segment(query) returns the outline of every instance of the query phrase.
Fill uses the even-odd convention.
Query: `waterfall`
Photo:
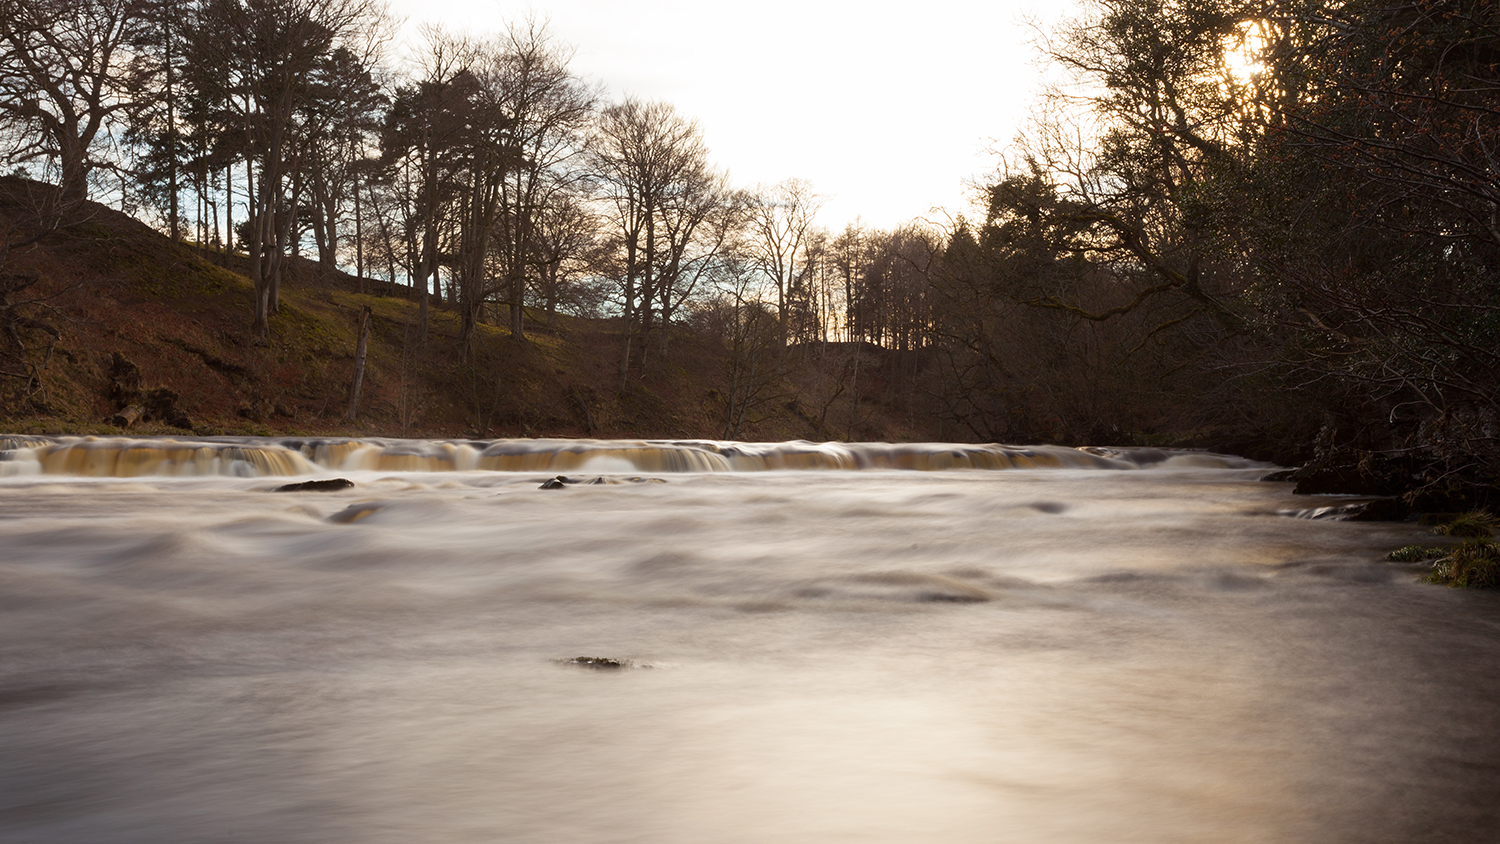
[[[1040,469],[1251,468],[1261,465],[1232,456],[1146,448],[1119,449],[941,443],[918,444],[810,442],[751,443],[702,440],[661,441],[510,439],[488,441],[318,438],[208,438],[192,440],[157,438],[0,436],[0,476],[38,474],[101,477],[176,476],[292,476],[331,471],[419,472],[489,471],[494,472],[746,472],[776,470],[905,470],[918,471]]]

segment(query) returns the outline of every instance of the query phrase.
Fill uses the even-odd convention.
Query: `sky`
[[[918,218],[943,223],[958,213],[972,214],[966,183],[995,172],[1002,151],[1022,127],[1038,89],[1028,19],[1053,20],[1067,2],[943,0],[897,4],[840,0],[758,0],[754,3],[670,0],[569,0],[547,3],[500,0],[391,0],[392,12],[406,19],[409,33],[421,21],[476,35],[494,33],[529,14],[547,22],[552,37],[576,50],[571,67],[584,78],[602,83],[611,102],[628,96],[671,103],[681,115],[699,121],[715,164],[728,170],[735,184],[744,188],[794,178],[807,179],[825,201],[817,223],[835,231],[857,218],[870,227],[889,229]]]

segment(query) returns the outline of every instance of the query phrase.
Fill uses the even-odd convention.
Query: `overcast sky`
[[[933,207],[967,212],[965,180],[994,171],[997,160],[992,151],[1008,145],[1020,127],[1037,88],[1026,20],[1037,15],[1054,16],[1066,3],[1011,0],[890,4],[836,0],[759,0],[749,3],[673,0],[571,0],[549,4],[503,0],[392,0],[392,10],[413,24],[426,21],[478,35],[497,31],[530,13],[548,22],[553,38],[576,49],[572,66],[580,75],[602,83],[613,101],[628,95],[668,102],[701,125],[716,164],[729,170],[735,184],[746,187],[793,177],[805,178],[828,200],[818,222],[835,230],[856,217],[885,229],[915,218],[944,219]]]

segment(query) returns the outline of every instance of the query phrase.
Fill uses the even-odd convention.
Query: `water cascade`
[[[866,443],[749,443],[700,440],[670,441],[625,441],[526,439],[482,441],[451,440],[256,438],[209,438],[189,440],[158,438],[0,436],[0,476],[46,474],[106,477],[175,476],[294,476],[329,471],[423,472],[484,471],[571,472],[737,472],[779,470],[913,470],[918,471],[1031,469],[1250,468],[1259,464],[1230,456],[1146,448],[1117,449],[936,443],[912,444]]]

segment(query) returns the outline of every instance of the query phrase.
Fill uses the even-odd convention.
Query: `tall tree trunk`
[[[349,404],[343,421],[353,421],[357,416],[366,362],[368,338],[371,326],[372,312],[370,306],[366,305],[362,310],[355,360],[355,367],[351,389]]]
[[[269,336],[270,297],[269,282],[267,275],[267,235],[270,229],[270,210],[267,202],[268,186],[263,182],[256,191],[251,187],[250,209],[250,238],[247,244],[247,256],[251,280],[255,291],[254,314],[252,330],[257,339],[263,341]],[[247,160],[247,186],[253,186],[255,177]]]
[[[224,249],[226,261],[234,256],[235,234],[233,220],[233,168],[231,164],[225,167],[226,214],[226,230],[224,242]]]
[[[524,305],[525,283],[524,273],[517,272],[513,274],[509,290],[511,304],[509,319],[509,326],[512,339],[518,341],[524,339]]]
[[[87,153],[74,133],[66,133],[59,144],[60,190],[62,201],[69,205],[80,203],[87,199],[88,191],[88,172]]]
[[[356,175],[353,186],[354,194],[355,229],[356,273],[359,294],[366,293],[365,274],[363,256],[363,237],[360,195],[360,183]]]
[[[172,26],[177,22],[172,20],[177,10],[173,8],[166,17],[167,21],[167,32],[163,35],[167,49],[165,69],[165,89],[164,93],[167,117],[169,216],[169,229],[170,239],[174,242],[180,241],[181,235],[179,228],[179,193],[177,159],[177,137],[175,116],[174,56],[172,48],[174,41]]]
[[[624,286],[624,303],[622,324],[623,330],[623,345],[619,373],[622,391],[628,375],[635,315],[635,301],[637,278],[636,258],[638,245],[634,237],[628,237],[626,243],[626,278]]]
[[[419,267],[418,277],[421,288],[419,294],[419,326],[418,341],[419,345],[425,344],[427,336],[429,311],[429,299],[428,278],[436,282],[437,218],[436,204],[437,200],[436,189],[437,172],[435,151],[431,149],[429,130],[424,126],[423,144],[427,160],[424,164],[425,223],[423,234],[422,254]]]

